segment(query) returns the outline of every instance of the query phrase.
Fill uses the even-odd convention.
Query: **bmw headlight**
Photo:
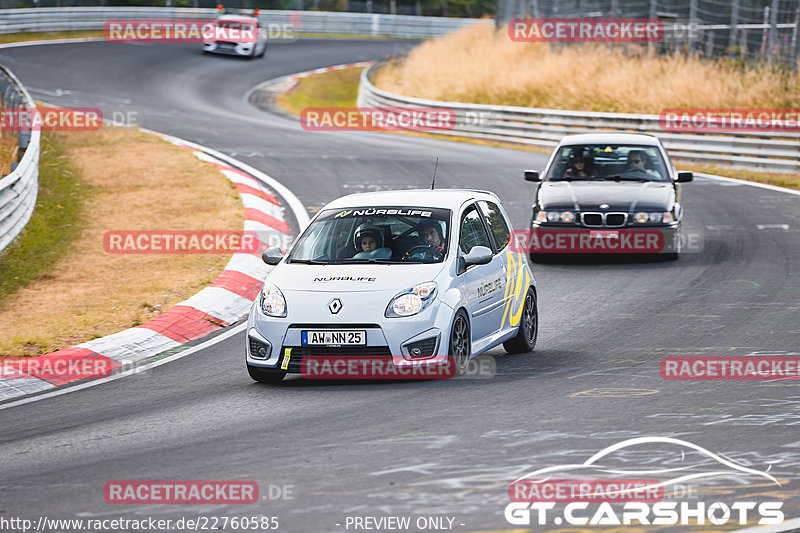
[[[434,300],[437,287],[436,282],[425,282],[411,287],[397,294],[390,302],[385,312],[385,316],[389,318],[411,316],[418,313],[429,305]]]
[[[536,217],[536,221],[541,223],[545,222],[556,223],[558,222],[563,223],[574,223],[576,220],[576,213],[568,210],[564,211],[547,211],[543,210],[538,212]]]
[[[286,302],[282,293],[275,284],[269,282],[265,284],[260,296],[260,305],[262,310],[266,315],[274,317],[286,317]]]
[[[636,224],[646,224],[671,223],[675,221],[673,214],[670,212],[638,212],[634,214],[633,220]]]

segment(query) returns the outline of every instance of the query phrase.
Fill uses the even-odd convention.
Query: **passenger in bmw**
[[[592,161],[585,155],[579,153],[570,160],[569,166],[566,170],[563,177],[566,179],[573,178],[579,178],[594,179],[600,177],[597,171],[593,166]]]

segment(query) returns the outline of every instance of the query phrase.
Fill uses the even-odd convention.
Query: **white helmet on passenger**
[[[376,248],[383,248],[383,235],[379,227],[369,223],[364,223],[358,226],[354,234],[354,246],[358,249],[361,245],[361,239],[366,236],[373,237],[377,244]]]

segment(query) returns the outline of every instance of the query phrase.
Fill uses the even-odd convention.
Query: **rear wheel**
[[[286,374],[285,372],[271,372],[263,370],[255,366],[247,365],[247,369],[250,376],[254,381],[267,384],[276,384],[282,381]]]
[[[517,336],[508,341],[504,342],[503,346],[508,353],[524,353],[533,351],[538,337],[538,312],[535,294],[532,288],[529,288],[525,298],[524,307],[521,318]]]
[[[471,352],[471,341],[469,325],[466,314],[463,309],[457,312],[452,325],[449,346],[449,354],[455,365],[455,371],[456,375],[462,375],[466,373],[469,363]]]

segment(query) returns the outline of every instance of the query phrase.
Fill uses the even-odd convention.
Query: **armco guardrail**
[[[485,19],[410,16],[367,13],[329,12],[278,10],[262,10],[259,16],[260,23],[275,24],[290,28],[294,33],[328,34],[347,34],[371,36],[386,36],[420,38],[438,37],[467,25],[481,24],[494,25],[494,21]],[[0,33],[102,30],[104,21],[118,19],[214,19],[218,14],[215,9],[201,8],[112,7],[66,7],[58,8],[0,9]]]
[[[12,172],[4,176],[0,172],[0,250],[5,249],[24,227],[30,218],[35,206],[38,189],[40,142],[40,131],[35,127],[30,131],[0,131],[0,135],[15,135],[21,156],[16,163],[12,163]],[[0,67],[0,105],[3,109],[24,107],[33,109],[35,105],[33,100],[17,78],[7,69]]]
[[[497,140],[551,148],[565,135],[609,130],[656,134],[672,157],[704,163],[771,172],[800,173],[800,133],[780,133],[714,134],[684,133],[667,133],[661,129],[658,115],[644,115],[557,110],[444,102],[410,97],[395,94],[376,88],[373,82],[376,72],[386,62],[377,62],[363,71],[357,100],[360,107],[418,107],[452,109],[457,117],[454,130],[436,130],[439,134]]]

